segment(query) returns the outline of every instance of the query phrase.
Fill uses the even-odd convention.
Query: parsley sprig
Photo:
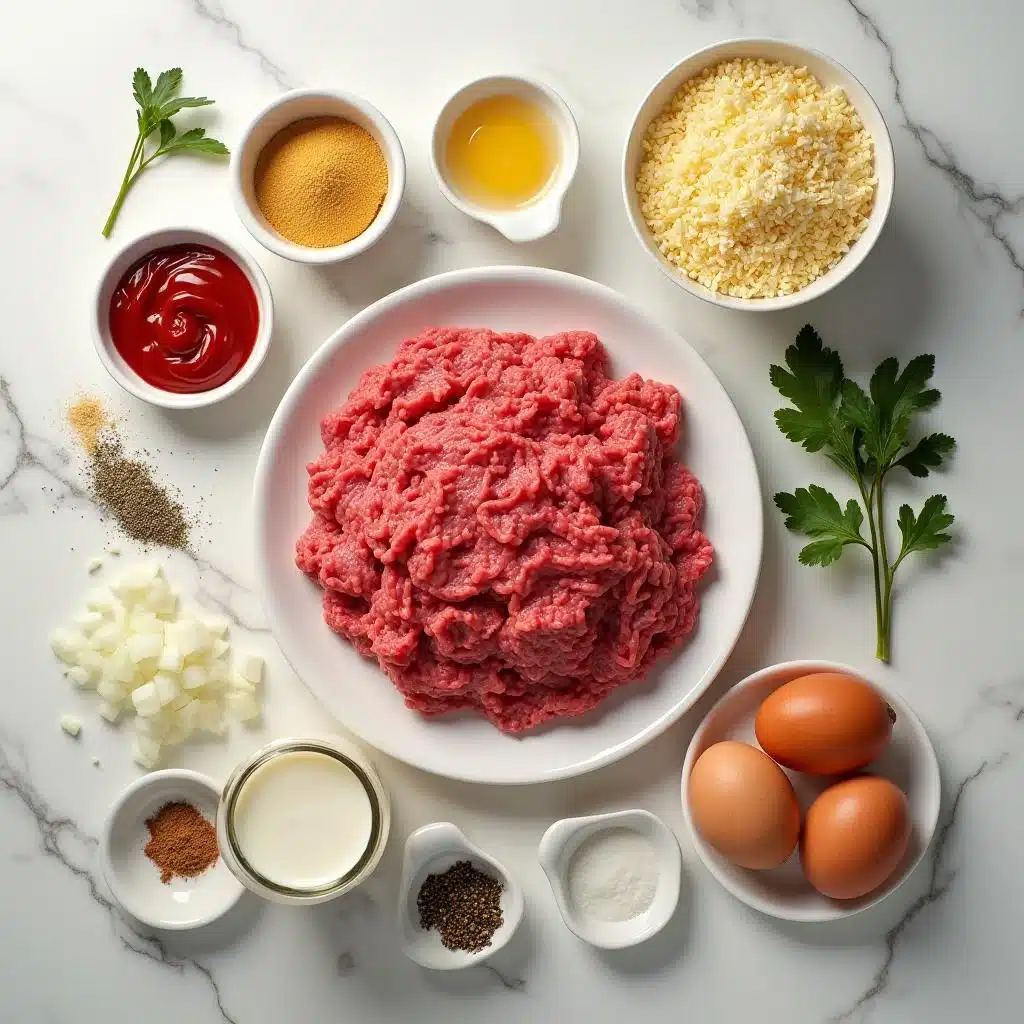
[[[179,135],[171,119],[183,109],[207,106],[215,102],[205,97],[183,97],[177,95],[182,83],[182,69],[174,68],[160,73],[154,86],[148,73],[143,68],[136,68],[133,78],[133,94],[138,107],[137,117],[138,135],[118,194],[102,232],[108,239],[127,195],[141,173],[156,159],[173,153],[188,152],[221,156],[228,155],[229,151],[220,141],[207,136],[203,128],[192,128]],[[147,151],[147,141],[157,132],[159,141]]]
[[[946,510],[947,498],[939,493],[928,498],[918,514],[906,503],[899,508],[898,525],[901,541],[897,556],[890,561],[885,522],[885,486],[888,475],[898,467],[921,479],[940,467],[956,446],[953,437],[938,432],[910,442],[912,416],[935,406],[941,393],[928,385],[934,372],[934,356],[921,354],[901,369],[895,357],[884,360],[872,375],[868,392],[844,376],[840,355],[826,346],[809,324],[799,332],[795,344],[786,350],[786,367],[771,366],[770,381],[793,406],[777,410],[775,420],[783,434],[809,452],[822,452],[856,484],[861,502],[851,499],[844,506],[826,489],[816,484],[775,495],[775,503],[784,515],[787,528],[814,538],[798,554],[801,564],[826,566],[838,560],[846,546],[867,548],[873,564],[877,634],[876,657],[889,662],[893,581],[897,569],[910,554],[935,549],[948,543],[954,516]],[[866,517],[868,537],[861,532]]]

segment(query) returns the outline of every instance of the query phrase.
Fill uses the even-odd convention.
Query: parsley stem
[[[109,238],[118,215],[128,193],[137,176],[136,163],[140,161],[145,137],[142,132],[139,132],[118,194],[112,207],[107,220],[102,230],[103,237]]]
[[[871,539],[870,550],[872,561],[876,618],[876,657],[880,660],[887,662],[889,657],[888,641],[883,610],[881,569],[879,559],[879,540],[875,517],[874,498],[874,484],[870,492],[865,490],[863,478],[858,478],[858,485],[863,503],[866,510]]]
[[[877,656],[883,661],[889,662],[890,633],[891,629],[892,586],[895,567],[889,564],[884,523],[884,474],[879,474],[873,486],[877,510],[879,560],[884,574],[883,613],[879,631]]]

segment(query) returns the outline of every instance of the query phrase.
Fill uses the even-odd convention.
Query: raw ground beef
[[[573,331],[541,338],[476,329],[434,328],[403,342],[391,363],[367,370],[343,406],[322,419],[323,454],[308,466],[312,521],[297,543],[296,564],[322,587],[325,622],[383,668],[412,708],[429,715],[464,709],[477,710],[503,731],[516,732],[591,709],[616,688],[642,676],[656,658],[678,645],[694,628],[698,612],[698,583],[712,561],[712,547],[698,528],[704,499],[698,481],[672,452],[679,434],[680,396],[676,388],[638,376],[609,380],[606,353],[596,335]]]

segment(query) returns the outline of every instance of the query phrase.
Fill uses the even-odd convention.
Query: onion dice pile
[[[111,586],[96,588],[87,595],[86,606],[67,626],[55,630],[50,640],[53,651],[68,667],[67,676],[77,687],[95,690],[101,700],[99,715],[114,724],[123,716],[134,714],[134,756],[137,763],[148,769],[157,765],[163,747],[179,744],[198,731],[222,736],[227,730],[226,714],[244,722],[259,718],[263,659],[255,653],[232,653],[227,640],[228,620],[182,604],[156,563],[143,563],[125,569]]]

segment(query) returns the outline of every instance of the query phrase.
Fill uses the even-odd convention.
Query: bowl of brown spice
[[[404,194],[406,173],[404,151],[395,130],[379,110],[358,96],[340,91],[316,89],[287,92],[260,110],[248,125],[232,156],[232,179],[236,210],[246,229],[268,250],[297,263],[326,264],[342,262],[368,249],[382,236],[398,211]]]
[[[219,854],[215,824],[220,788],[207,776],[186,769],[168,769],[147,774],[125,788],[108,812],[100,842],[100,857],[103,874],[112,895],[126,912],[145,925],[168,930],[183,930],[199,927],[218,919],[235,905],[245,890],[226,867]]]

